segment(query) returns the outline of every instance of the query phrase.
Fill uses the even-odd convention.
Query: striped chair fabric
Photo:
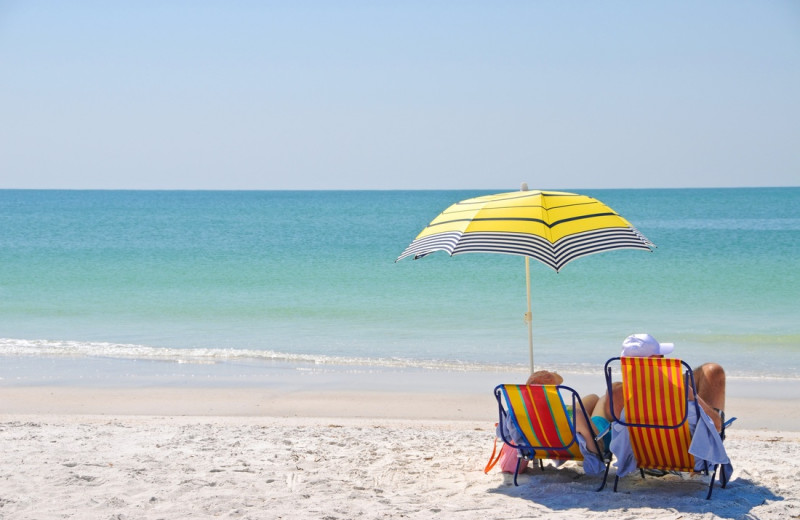
[[[529,385],[507,384],[499,387],[508,407],[508,412],[528,445],[520,446],[528,459],[583,460],[575,435],[572,414],[567,408],[556,385]],[[530,453],[525,453],[527,448]]]
[[[686,386],[682,371],[682,362],[678,359],[656,358],[622,357],[621,362],[625,415],[629,430],[631,445],[639,467],[643,469],[655,469],[667,471],[693,471],[695,463],[694,458],[688,451],[691,440],[691,436],[687,416]]]

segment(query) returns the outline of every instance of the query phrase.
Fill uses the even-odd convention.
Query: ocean
[[[211,384],[288,382],[299,373],[338,377],[352,373],[472,371],[525,372],[528,364],[524,259],[509,255],[436,253],[422,259],[394,261],[426,224],[449,205],[465,198],[508,190],[481,191],[138,191],[0,190],[0,385],[79,384]],[[695,365],[709,360],[723,364],[732,378],[800,380],[800,188],[743,188],[733,189],[579,190],[610,205],[658,246],[653,252],[615,251],[578,259],[558,273],[531,261],[534,355],[537,367],[587,374],[600,373],[605,360],[619,354],[622,339],[639,331],[676,344],[675,355]]]

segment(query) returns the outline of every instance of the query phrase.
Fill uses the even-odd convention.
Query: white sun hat
[[[632,357],[646,357],[654,355],[666,355],[672,352],[674,348],[674,343],[660,343],[649,334],[634,334],[627,337],[623,342],[623,347],[621,356]]]

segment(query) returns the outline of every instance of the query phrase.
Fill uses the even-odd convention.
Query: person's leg
[[[715,363],[706,363],[695,369],[694,372],[695,382],[698,394],[701,398],[714,408],[721,410],[725,410],[725,395],[726,379],[724,369],[719,365]]]
[[[587,394],[589,395],[582,396],[581,400],[588,414],[591,416],[600,399],[597,394]]]
[[[718,431],[720,431],[722,422],[720,412],[725,410],[725,393],[726,381],[724,369],[719,365],[715,363],[706,363],[693,370],[698,397],[698,402],[713,421]]]
[[[608,396],[606,392],[602,397],[598,399],[596,404],[590,412],[590,416],[600,416],[610,421],[611,418],[609,412],[610,406]]]
[[[598,439],[601,450],[608,451],[611,438],[611,431],[607,430],[612,418],[610,412],[610,405],[608,393],[605,393],[598,401],[591,413],[591,419],[594,427],[595,435],[599,435],[602,431],[606,431],[602,438]],[[615,407],[618,405],[615,401]]]
[[[597,431],[595,426],[591,421],[587,421],[581,410],[575,410],[575,424],[577,433],[580,433],[587,442],[587,448],[594,453],[600,455],[596,450],[593,442],[588,441],[597,435]],[[600,399],[596,394],[589,394],[580,398],[589,417],[593,415]]]
[[[608,399],[608,395],[606,392],[606,399],[604,403],[604,415],[609,421],[612,419],[611,410],[611,401],[613,401],[615,418],[619,419],[623,409],[624,403],[624,395],[622,382],[614,382],[612,384],[613,400]]]

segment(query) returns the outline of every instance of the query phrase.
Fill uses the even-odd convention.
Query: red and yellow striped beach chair
[[[590,419],[577,392],[571,388],[561,385],[534,385],[504,384],[496,387],[494,391],[498,403],[501,425],[505,424],[515,431],[506,433],[504,428],[500,428],[502,442],[520,451],[520,460],[539,460],[539,465],[543,470],[542,460],[547,459],[564,461],[568,460],[583,461],[583,456],[576,438],[575,421],[575,413],[583,413],[588,424]],[[609,469],[610,455],[604,461],[606,466],[603,481],[598,491],[602,490],[605,485]],[[586,439],[586,443],[593,443],[598,453],[602,452],[595,439]],[[571,407],[566,406],[561,394],[568,396],[571,402]],[[516,486],[520,465],[518,464],[513,478]]]
[[[674,471],[692,473],[695,469],[695,458],[688,452],[692,439],[689,424],[687,420],[688,406],[695,406],[698,418],[701,411],[696,400],[688,401],[689,389],[695,390],[693,373],[689,365],[678,359],[664,358],[623,357],[610,359],[606,364],[606,377],[610,394],[611,386],[611,364],[619,359],[623,389],[624,420],[617,417],[613,419],[628,428],[631,446],[639,469],[644,478],[644,470]],[[707,495],[710,499],[716,469],[715,465]],[[617,475],[614,486],[616,492],[619,479]]]

